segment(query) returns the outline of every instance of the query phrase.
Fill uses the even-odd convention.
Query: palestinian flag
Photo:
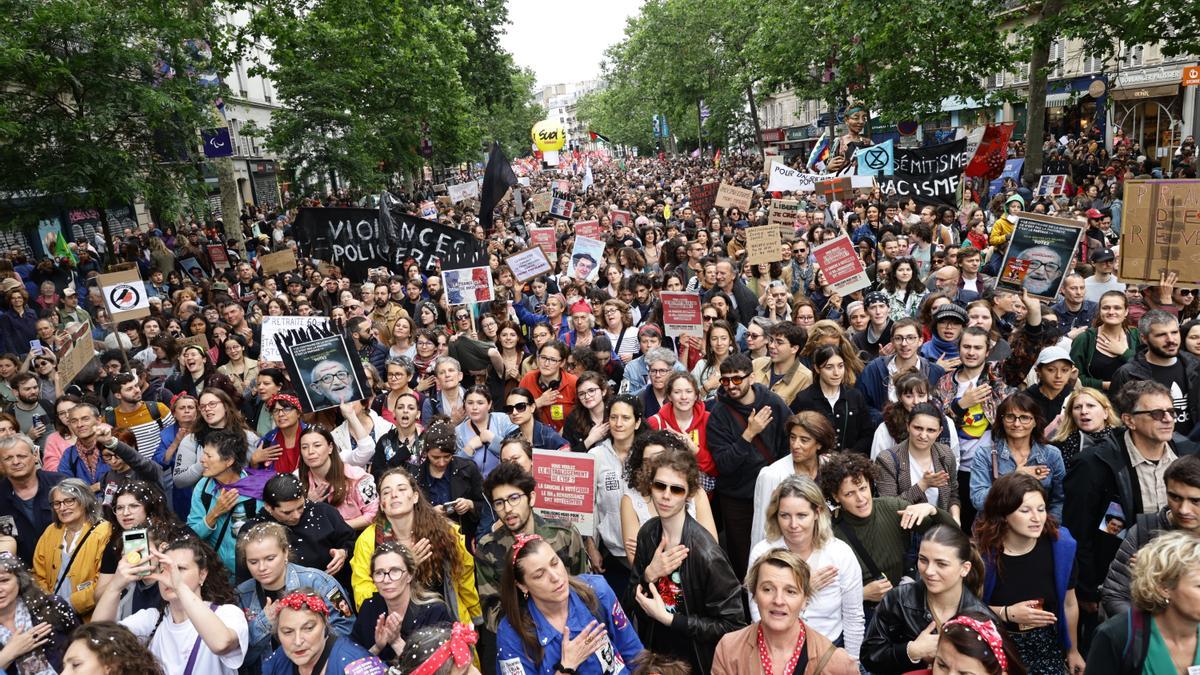
[[[589,130],[590,140],[594,142],[598,140],[602,141],[609,144],[612,144],[612,141],[608,138],[594,131]]]

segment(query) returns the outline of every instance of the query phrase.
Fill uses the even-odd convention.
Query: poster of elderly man
[[[1084,232],[1083,224],[1075,221],[1032,213],[1021,212],[1009,242],[996,283],[996,287],[1017,292],[1027,291],[1032,296],[1054,302],[1064,278],[1068,273]]]
[[[281,350],[281,355],[296,388],[303,412],[314,412],[363,399],[367,389],[366,380],[357,351],[340,333],[297,343]]]

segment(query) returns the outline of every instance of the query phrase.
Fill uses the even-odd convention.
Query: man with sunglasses
[[[1169,505],[1165,478],[1167,470],[1178,457],[1196,454],[1200,446],[1175,434],[1175,418],[1177,413],[1171,391],[1162,384],[1150,379],[1128,381],[1117,393],[1114,400],[1124,427],[1113,430],[1111,439],[1082,454],[1067,474],[1063,488],[1069,497],[1064,506],[1063,523],[1076,537],[1078,544],[1077,552],[1078,580],[1076,591],[1082,611],[1095,612],[1100,588],[1128,527],[1134,523],[1138,515],[1155,513]],[[1101,530],[1099,525],[1109,513],[1118,514],[1123,522],[1122,530],[1116,535]]]
[[[737,578],[744,578],[750,551],[750,537],[753,521],[753,492],[759,472],[788,452],[788,439],[784,426],[792,413],[786,403],[765,385],[756,383],[752,380],[753,365],[746,356],[738,353],[725,358],[720,367],[720,389],[711,413],[708,428],[708,444],[719,472],[716,489],[721,498],[721,511],[727,538],[727,550]]]
[[[1138,331],[1142,342],[1146,349],[1116,371],[1110,382],[1109,392],[1120,392],[1121,388],[1129,382],[1139,380],[1152,380],[1161,384],[1170,392],[1177,415],[1174,432],[1187,436],[1197,429],[1195,423],[1200,410],[1200,360],[1181,348],[1182,342],[1178,317],[1162,310],[1149,310],[1138,320]]]

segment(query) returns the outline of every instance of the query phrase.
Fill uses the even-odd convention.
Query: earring
[[[526,600],[528,600],[529,596],[529,594],[527,590],[523,591],[522,592],[523,598]]]

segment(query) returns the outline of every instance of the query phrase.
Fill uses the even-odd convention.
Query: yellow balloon
[[[561,150],[565,144],[566,131],[562,125],[550,120],[544,120],[534,125],[531,131],[532,140],[540,151],[545,152]]]

